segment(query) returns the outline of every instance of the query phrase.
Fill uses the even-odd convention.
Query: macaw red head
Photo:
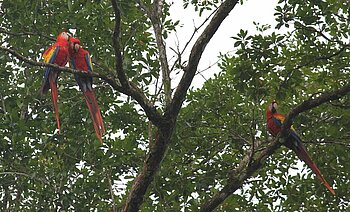
[[[71,49],[75,52],[79,52],[77,51],[81,48],[80,44],[80,40],[76,38],[72,37],[70,37],[69,40]]]
[[[277,106],[278,108],[277,103],[275,100],[271,102],[271,103],[268,107],[268,111],[272,111],[270,112],[275,113],[277,112]]]
[[[64,41],[68,41],[69,37],[69,36],[68,32],[64,31],[62,32],[57,36],[56,41],[57,42]]]

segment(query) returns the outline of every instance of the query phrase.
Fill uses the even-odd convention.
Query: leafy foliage
[[[265,105],[274,98],[281,103],[281,112],[286,113],[295,105],[305,100],[333,90],[349,83],[349,7],[348,1],[307,1],[281,0],[276,7],[276,26],[256,24],[257,34],[243,29],[232,37],[232,48],[236,48],[235,54],[222,56],[219,66],[221,71],[205,83],[201,89],[189,92],[186,102],[179,115],[171,143],[159,172],[145,196],[141,211],[195,211],[227,183],[229,175],[256,142],[268,143],[271,139],[265,129]],[[62,72],[59,82],[59,102],[62,130],[60,136],[54,133],[55,122],[49,96],[41,99],[36,95],[44,72],[6,54],[0,54],[0,199],[3,203],[3,208],[13,211],[32,210],[50,211],[55,210],[109,211],[114,206],[119,211],[126,199],[132,181],[142,166],[149,144],[155,135],[154,129],[136,101],[112,89],[103,80],[94,80],[95,90],[107,131],[103,145],[98,145],[86,105],[71,75]],[[348,95],[340,100],[329,102],[300,115],[293,123],[300,133],[310,154],[328,181],[335,189],[337,196],[332,197],[304,164],[300,165],[295,155],[284,147],[278,150],[254,176],[219,206],[218,211],[308,211],[319,210],[342,211],[349,210],[350,173],[349,154],[350,99]],[[42,53],[53,41],[55,36],[63,29],[73,29],[84,45],[92,54],[96,72],[111,76],[116,64],[112,42],[114,23],[113,9],[109,1],[86,0],[50,1],[6,0],[0,3],[0,43],[35,61],[39,60]],[[135,1],[118,1],[122,16],[121,31],[121,42],[126,74],[158,107],[165,104],[159,86],[161,78],[159,54],[151,22]],[[176,30],[180,22],[172,19],[169,13],[170,4],[165,4],[162,19],[162,34],[164,38]],[[191,4],[200,17],[207,10],[215,10],[222,1],[195,1],[183,0],[184,9]],[[147,9],[151,7],[150,1],[143,1]]]

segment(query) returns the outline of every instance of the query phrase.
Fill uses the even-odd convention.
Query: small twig
[[[150,13],[148,8],[144,3],[142,0],[136,0],[136,1],[141,9],[142,9],[145,14],[149,14]]]
[[[38,32],[31,32],[27,31],[21,32],[14,32],[8,31],[2,28],[0,28],[0,33],[2,33],[14,36],[28,36],[30,35],[43,37],[49,40],[53,41],[57,40],[55,38],[47,35],[42,34]]]
[[[187,66],[184,69],[184,73],[174,93],[172,101],[170,105],[166,108],[165,116],[177,116],[179,112],[186,95],[187,91],[189,88],[197,71],[198,65],[204,51],[207,45],[217,31],[221,24],[237,4],[239,0],[227,0],[222,2],[222,4],[213,12],[213,16],[208,24],[196,41],[193,46],[190,53]]]
[[[349,44],[344,44],[339,50],[329,55],[325,56],[317,57],[311,61],[305,62],[307,63],[297,65],[296,67],[290,70],[284,80],[280,85],[277,91],[277,93],[280,93],[281,91],[292,77],[292,76],[294,73],[296,71],[313,63],[319,61],[324,60],[328,60],[336,56],[337,56],[347,49],[349,46]]]
[[[217,11],[219,8],[220,7],[216,8],[215,8],[211,14],[198,26],[200,27],[196,27],[194,24],[194,28],[195,28],[192,34],[186,43],[184,47],[181,52],[181,56],[183,54],[193,39],[195,35],[210,19]]]
[[[111,197],[112,203],[113,212],[117,212],[117,208],[115,202],[114,194],[113,190],[113,186],[111,178],[110,173],[105,174],[107,175],[107,176],[109,187]]]
[[[316,144],[329,144],[334,145],[332,144],[340,145],[345,147],[350,148],[350,144],[348,143],[341,142],[335,141],[306,141],[303,143]]]
[[[299,23],[302,27],[304,29],[315,32],[325,39],[326,40],[330,42],[335,43],[342,45],[344,45],[343,42],[342,42],[338,40],[333,40],[326,36],[322,31],[318,30],[315,28],[311,26],[304,25],[300,23]]]
[[[255,111],[253,108],[252,115],[253,119],[251,124],[250,131],[252,142],[251,148],[251,152],[249,161],[248,165],[252,162],[255,151]]]
[[[9,175],[22,176],[27,177],[31,179],[40,181],[46,184],[50,184],[49,183],[47,180],[35,177],[33,176],[35,175],[30,175],[26,173],[13,171],[6,171],[4,172],[0,172],[0,175]]]
[[[343,109],[350,109],[350,105],[338,104],[331,102],[330,103],[331,105],[335,107],[337,107]]]

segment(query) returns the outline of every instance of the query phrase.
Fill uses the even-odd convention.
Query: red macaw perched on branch
[[[65,66],[69,59],[69,43],[68,41],[69,37],[67,32],[61,32],[58,36],[55,43],[46,50],[43,54],[44,62],[54,64],[61,66]],[[58,134],[60,131],[60,123],[58,109],[58,101],[57,82],[60,71],[53,69],[49,67],[45,67],[44,79],[41,87],[39,91],[41,95],[45,94],[50,89],[51,89],[53,108],[55,112],[58,130]]]
[[[292,150],[296,153],[300,160],[304,161],[311,169],[332,194],[335,195],[334,191],[326,181],[322,175],[320,171],[316,165],[312,160],[308,154],[300,138],[295,131],[292,126],[288,133],[289,133],[289,135],[286,140],[284,144],[287,147]],[[278,135],[278,134],[281,130],[281,127],[285,119],[284,115],[277,113],[277,103],[274,101],[268,106],[266,114],[267,122],[267,126],[269,131],[274,137]]]
[[[104,125],[102,119],[99,106],[98,106],[92,86],[93,81],[92,77],[86,76],[80,76],[79,74],[75,74],[75,78],[80,88],[84,95],[87,105],[89,109],[96,135],[102,144],[102,136],[105,131]],[[72,68],[86,72],[92,72],[92,65],[90,56],[89,52],[84,49],[80,45],[80,40],[75,38],[71,37],[69,41],[70,41],[70,61]]]

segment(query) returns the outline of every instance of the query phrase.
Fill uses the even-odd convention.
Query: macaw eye
[[[63,38],[68,39],[69,38],[67,33],[66,32],[62,32],[61,35]]]

